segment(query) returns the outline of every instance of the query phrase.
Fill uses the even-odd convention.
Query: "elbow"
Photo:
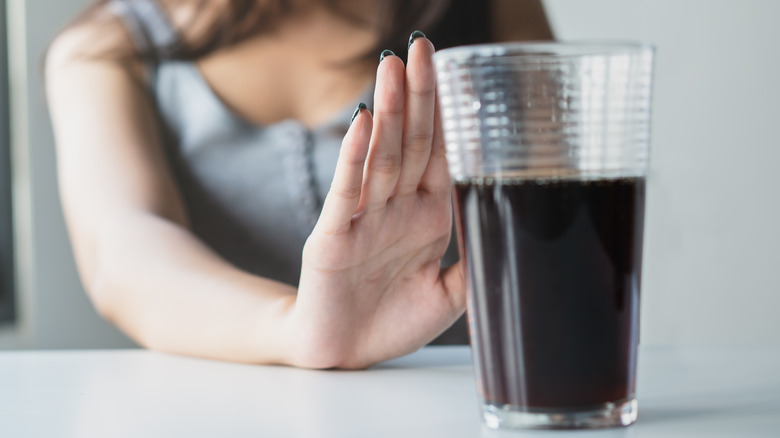
[[[83,279],[84,286],[87,294],[96,312],[104,319],[112,324],[116,324],[118,319],[116,303],[118,292],[113,285],[117,283],[111,279],[111,277],[104,268],[98,268],[87,278]]]
[[[127,293],[127,288],[123,287],[124,281],[115,274],[111,274],[110,271],[98,269],[85,284],[85,289],[94,309],[100,317],[117,328],[141,347],[149,349],[154,349],[153,337],[148,336],[139,324],[139,318],[133,307],[132,299]]]
[[[133,301],[129,286],[133,284],[128,280],[125,270],[121,269],[122,262],[115,260],[107,260],[99,256],[89,272],[82,275],[85,290],[95,310],[100,317],[118,328],[137,343],[143,344],[135,332]]]

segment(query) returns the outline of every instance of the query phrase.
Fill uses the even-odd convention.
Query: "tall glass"
[[[513,43],[462,47],[443,50],[434,55],[449,164],[455,187],[456,221],[469,290],[468,311],[476,377],[485,425],[494,428],[569,428],[626,426],[637,420],[635,389],[646,170],[648,157],[653,49],[645,45],[610,44]]]

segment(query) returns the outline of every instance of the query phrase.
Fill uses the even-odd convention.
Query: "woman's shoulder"
[[[58,34],[49,45],[45,59],[45,68],[47,77],[60,75],[70,70],[76,69],[89,68],[97,69],[109,67],[113,70],[119,68],[137,79],[141,79],[143,75],[143,66],[141,61],[134,57],[136,47],[123,22],[118,16],[105,8],[96,9],[90,12],[89,18],[83,17],[75,21]]]
[[[45,86],[50,109],[53,119],[70,112],[86,113],[92,111],[103,112],[119,108],[134,108],[139,103],[144,105],[148,103],[148,94],[141,92],[146,86],[146,65],[135,55],[135,45],[124,24],[119,17],[107,10],[94,8],[89,19],[80,19],[75,21],[56,36],[49,46],[45,58]]]
[[[148,59],[159,53],[151,53],[163,49],[154,45],[186,45],[202,36],[219,16],[220,10],[216,4],[221,2],[186,2],[167,0],[112,0],[87,10],[56,36],[49,48],[46,62],[79,61],[127,61]]]

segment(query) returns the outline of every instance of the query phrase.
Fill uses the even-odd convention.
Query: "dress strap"
[[[168,59],[180,42],[179,34],[172,24],[166,12],[157,0],[110,0],[109,7],[124,23],[138,50],[154,54],[157,59]]]

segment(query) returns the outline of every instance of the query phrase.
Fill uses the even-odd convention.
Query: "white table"
[[[639,388],[639,422],[629,428],[579,432],[533,431],[502,433],[485,430],[480,426],[469,351],[466,347],[429,347],[415,354],[360,372],[316,371],[279,367],[251,366],[179,357],[139,350],[108,351],[0,352],[0,437],[166,437],[312,437],[316,438],[499,437],[780,437],[780,348],[643,348],[640,353]]]

